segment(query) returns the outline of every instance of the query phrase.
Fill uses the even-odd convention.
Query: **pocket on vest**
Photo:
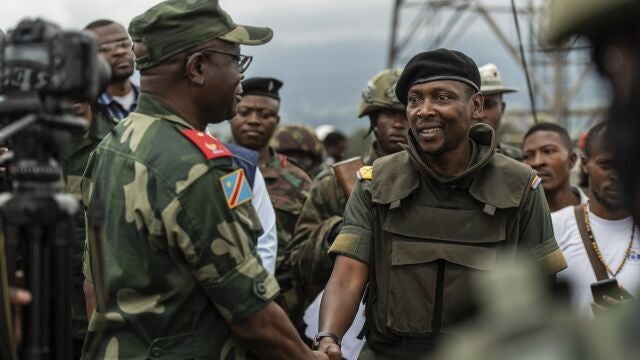
[[[391,257],[388,290],[388,300],[386,326],[393,332],[399,335],[417,337],[425,337],[439,331],[447,332],[455,326],[461,313],[467,310],[470,304],[469,283],[478,272],[491,270],[495,267],[498,255],[498,250],[505,237],[505,225],[503,217],[494,217],[470,210],[429,209],[423,209],[423,216],[433,214],[420,223],[411,220],[411,216],[402,211],[396,213],[390,212],[383,228],[390,239]]]

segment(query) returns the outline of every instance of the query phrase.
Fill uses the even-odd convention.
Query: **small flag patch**
[[[539,186],[542,181],[542,179],[538,176],[536,175],[531,184],[531,189],[535,189],[534,190]]]
[[[363,180],[372,180],[373,171],[372,166],[362,166],[357,173],[357,178],[362,181]]]
[[[252,191],[246,179],[243,169],[239,169],[220,178],[221,183],[226,200],[229,208],[234,208],[252,199]]]

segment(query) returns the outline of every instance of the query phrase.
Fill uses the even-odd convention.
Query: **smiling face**
[[[235,140],[240,145],[255,150],[259,150],[267,146],[274,132],[279,121],[278,111],[279,105],[278,100],[264,96],[254,95],[244,95],[237,107],[237,115],[230,120],[232,134]]]
[[[482,110],[482,95],[474,91],[467,85],[461,82],[452,80],[439,80],[411,86],[408,93],[407,115],[412,133],[423,151],[428,155],[439,156],[463,145],[467,141],[471,117],[479,117]]]

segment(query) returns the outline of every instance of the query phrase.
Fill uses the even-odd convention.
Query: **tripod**
[[[31,114],[23,117],[0,131],[0,141],[20,132],[19,141],[15,141],[12,150],[14,159],[11,173],[13,177],[13,191],[0,194],[0,219],[6,245],[8,275],[18,268],[16,260],[20,258],[20,268],[24,269],[26,288],[33,294],[33,301],[24,308],[24,335],[20,353],[22,359],[34,360],[47,359],[72,359],[71,315],[70,311],[71,273],[70,243],[72,238],[72,217],[79,209],[79,203],[72,195],[60,193],[59,185],[61,170],[55,159],[59,153],[66,129],[85,127],[81,121],[73,117],[36,115]]]

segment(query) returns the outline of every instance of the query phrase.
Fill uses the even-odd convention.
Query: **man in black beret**
[[[279,123],[280,89],[284,83],[274,78],[262,78],[256,77],[242,81],[243,94],[237,108],[237,113],[230,121],[231,131],[236,143],[259,153],[258,165],[263,175],[272,204],[276,214],[276,225],[278,242],[275,273],[281,292],[276,301],[285,311],[295,325],[300,325],[305,305],[303,301],[302,290],[293,282],[291,268],[288,264],[288,246],[291,241],[296,222],[306,199],[312,180],[305,170],[285,155],[277,153],[269,143]]]
[[[485,124],[470,125],[473,117],[481,113],[483,103],[478,69],[473,60],[461,52],[439,49],[418,54],[407,63],[395,89],[398,99],[405,105],[410,127],[407,147],[401,152],[377,159],[372,166],[360,169],[358,182],[347,203],[342,230],[333,243],[329,253],[336,261],[322,301],[317,346],[333,359],[340,359],[340,340],[355,315],[366,285],[367,342],[359,359],[421,359],[428,355],[446,334],[452,332],[472,307],[468,288],[472,275],[493,269],[499,259],[514,260],[524,256],[537,260],[551,276],[566,266],[553,234],[549,212],[539,180],[532,168],[495,152],[495,135],[491,127]]]

